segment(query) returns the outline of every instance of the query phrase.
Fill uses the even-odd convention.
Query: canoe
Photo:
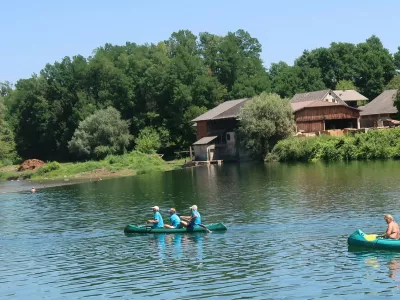
[[[151,228],[144,226],[140,226],[132,224],[129,224],[125,227],[124,232],[128,234],[133,233],[180,233],[201,232],[206,232],[207,230],[201,227],[187,228],[172,229],[162,228]],[[222,223],[213,223],[215,224],[203,225],[205,226],[211,231],[223,231],[227,230],[226,226]]]
[[[351,234],[348,238],[348,245],[351,247],[358,247],[378,249],[389,250],[400,251],[400,240],[396,240],[383,238],[376,234],[366,234],[358,228],[356,231]]]

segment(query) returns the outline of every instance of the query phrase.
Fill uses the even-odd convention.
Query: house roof
[[[327,90],[313,91],[315,92],[300,93],[296,94],[291,100],[291,103],[302,102],[306,102],[318,100],[322,101],[324,98],[330,91],[329,89],[325,89]]]
[[[362,116],[368,115],[383,114],[394,114],[398,112],[397,109],[394,104],[394,99],[398,90],[394,89],[392,90],[386,90],[384,91],[364,107],[360,114]]]
[[[240,111],[240,110],[246,101],[250,100],[252,98],[246,98],[242,99],[226,101],[222,103],[216,107],[212,109],[192,120],[192,122],[204,121],[211,120],[229,118],[235,118],[239,115]]]
[[[335,90],[333,91],[337,97],[344,101],[354,101],[369,100],[366,97],[354,90]]]
[[[204,137],[195,142],[193,145],[205,145],[217,138],[217,136],[206,136],[208,137]]]
[[[351,109],[358,110],[360,110],[359,109],[351,107],[343,103],[336,103],[318,100],[313,100],[315,101],[307,101],[291,103],[291,106],[294,112],[301,110],[305,108],[318,107],[344,106]]]

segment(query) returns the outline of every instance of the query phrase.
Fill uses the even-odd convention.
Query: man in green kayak
[[[191,212],[191,216],[181,216],[181,219],[186,219],[185,221],[181,221],[181,223],[184,227],[191,228],[192,228],[200,226],[201,222],[201,216],[197,209],[197,205],[192,205],[190,208]]]
[[[153,228],[163,228],[164,226],[163,218],[159,212],[159,207],[157,206],[153,206],[152,208],[154,215],[153,219],[152,220],[148,220],[147,223],[149,223],[153,224],[152,227]]]
[[[393,216],[389,214],[384,215],[384,217],[385,220],[388,225],[386,232],[382,235],[382,237],[392,239],[398,240],[400,235],[399,232],[399,226],[394,220]]]
[[[171,225],[166,224],[165,223],[164,228],[174,229],[175,228],[180,228],[181,226],[181,221],[179,217],[176,213],[176,209],[175,208],[171,208],[169,211],[170,215],[170,221]]]

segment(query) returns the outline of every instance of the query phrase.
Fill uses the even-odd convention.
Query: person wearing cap
[[[176,209],[175,208],[171,208],[169,211],[170,215],[170,221],[171,225],[166,224],[165,223],[164,228],[169,228],[171,229],[176,228],[180,228],[180,225],[181,221],[179,217],[176,213]]]
[[[185,227],[191,228],[199,226],[201,223],[201,216],[197,209],[197,205],[193,205],[190,207],[191,211],[191,216],[182,216],[180,217],[188,220],[186,221],[181,221],[181,224]]]
[[[153,206],[152,208],[154,215],[153,219],[152,220],[148,220],[147,223],[149,223],[153,224],[152,227],[153,228],[163,228],[164,226],[163,218],[159,212],[159,207],[157,206]]]
[[[31,193],[35,193],[36,191],[35,187],[32,187],[31,192]]]

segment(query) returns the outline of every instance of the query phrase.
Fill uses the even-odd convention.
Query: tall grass
[[[49,162],[44,166],[33,171],[19,172],[8,170],[1,172],[0,170],[0,179],[21,178],[41,179],[46,178],[63,178],[78,175],[86,175],[84,174],[95,170],[102,169],[112,172],[124,171],[124,174],[142,174],[157,171],[166,171],[178,168],[178,164],[169,164],[157,155],[149,155],[135,151],[122,155],[109,155],[104,159],[100,161],[92,161],[72,163],[67,163]]]
[[[347,135],[339,137],[325,135],[314,137],[305,138],[291,137],[277,143],[271,152],[267,155],[266,160],[289,161],[313,161],[317,160],[330,161],[353,160],[390,159],[396,159],[400,158],[400,128],[386,130],[371,130],[366,133],[359,133],[354,135]]]

